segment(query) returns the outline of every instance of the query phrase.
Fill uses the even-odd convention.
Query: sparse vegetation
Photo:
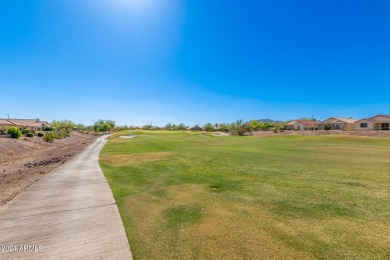
[[[187,130],[188,127],[183,123],[181,123],[178,125],[169,123],[165,125],[163,129],[166,130]],[[145,129],[144,127],[143,129]]]
[[[66,138],[70,136],[70,132],[64,129],[59,129],[61,130],[57,130],[46,132],[45,133],[43,137],[43,140],[47,142],[53,142],[55,138],[56,139],[61,139]]]
[[[242,120],[237,120],[236,122],[232,123],[229,129],[230,134],[233,135],[237,135],[242,136],[246,134],[244,133],[250,133],[252,130],[249,123]]]
[[[53,131],[54,129],[52,127],[46,126],[44,127],[43,127],[42,131]]]
[[[44,137],[43,138],[44,141],[51,143],[54,141],[55,137],[55,135],[53,131],[45,133]]]
[[[167,131],[172,130],[174,129],[172,129],[172,125],[173,124],[169,123],[164,126],[164,130],[169,130]]]
[[[88,130],[88,127],[83,124],[77,124],[75,127],[76,130],[80,131],[84,131]]]
[[[147,124],[143,126],[142,129],[144,130],[148,130],[152,129],[153,126],[149,124]]]
[[[180,123],[180,124],[176,126],[175,130],[186,130],[187,128],[187,127],[184,123]]]
[[[76,126],[75,123],[69,120],[63,120],[61,121],[53,121],[51,124],[52,128],[56,128],[58,130],[64,130],[68,132],[71,132],[75,127]],[[52,130],[54,129],[50,130],[48,131],[54,131]]]
[[[203,126],[203,130],[209,132],[213,132],[215,130],[213,124],[209,123],[207,123],[207,124]]]

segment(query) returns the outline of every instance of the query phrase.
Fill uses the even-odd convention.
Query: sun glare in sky
[[[148,13],[153,12],[157,9],[158,9],[159,1],[154,0],[108,0],[110,1],[105,1],[106,4],[112,6],[110,7],[116,10],[116,11],[125,12],[129,12],[135,15],[135,14],[140,15],[144,15]]]

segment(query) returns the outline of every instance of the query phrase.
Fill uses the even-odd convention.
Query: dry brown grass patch
[[[208,192],[207,186],[190,184],[166,187],[167,196],[163,198],[153,197],[146,193],[142,196],[129,199],[125,203],[127,211],[137,215],[134,227],[139,236],[138,242],[149,248],[149,252],[142,256],[146,258],[163,253],[165,258],[191,259],[195,258],[226,259],[253,259],[257,258],[268,259],[314,259],[313,255],[297,250],[281,242],[262,227],[268,223],[258,224],[261,219],[270,219],[270,212],[248,205],[233,205],[229,202],[221,202],[217,194]],[[195,202],[202,207],[202,216],[199,222],[183,226],[176,231],[166,226],[163,213],[168,209],[182,205],[192,205]],[[240,211],[248,213],[241,215]],[[169,244],[169,248],[164,247]]]

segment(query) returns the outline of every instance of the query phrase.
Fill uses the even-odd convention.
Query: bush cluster
[[[62,139],[70,136],[70,132],[64,129],[60,129],[62,130],[50,131],[46,132],[43,137],[43,140],[47,142],[53,142],[55,138],[56,139]]]
[[[25,129],[21,130],[22,134],[25,134],[30,133],[35,134],[35,131],[33,130],[32,130]]]
[[[37,132],[37,136],[39,137],[43,137],[45,134],[42,132]]]
[[[46,131],[53,131],[53,128],[48,126],[46,126],[41,130]]]
[[[110,132],[115,126],[115,121],[109,120],[103,120],[99,119],[94,125],[93,128],[95,132],[100,132],[105,134],[106,133]]]
[[[32,132],[28,132],[27,134],[26,132],[26,137],[34,137],[34,134]]]
[[[53,131],[49,132],[48,132],[44,135],[43,140],[47,142],[52,143],[54,141],[55,137],[55,135]]]
[[[62,129],[61,130],[55,131],[54,130],[55,135],[55,139],[62,139],[70,136],[70,132],[66,130]]]

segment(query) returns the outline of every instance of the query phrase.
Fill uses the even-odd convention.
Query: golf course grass
[[[201,135],[197,133],[153,131],[123,132],[112,135],[100,155],[100,164],[111,187],[123,220],[134,258],[139,259],[312,259],[390,259],[390,139],[379,138],[342,136],[304,136],[286,135],[267,137],[245,137]],[[137,135],[131,139],[122,139],[118,136]]]

